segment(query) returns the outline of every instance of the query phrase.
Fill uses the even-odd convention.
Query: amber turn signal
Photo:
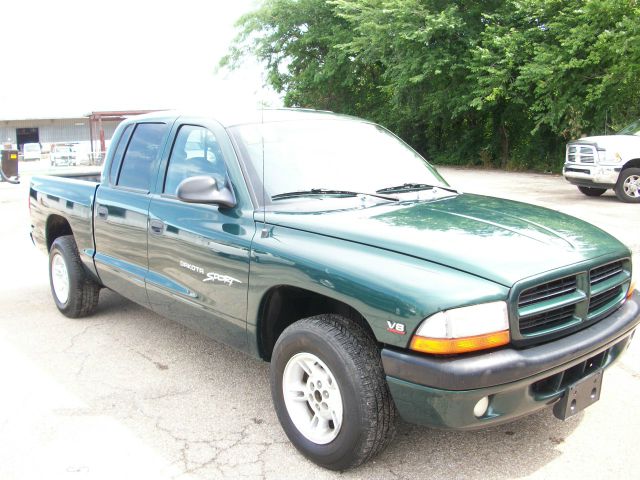
[[[468,337],[456,338],[428,338],[414,335],[411,341],[410,348],[415,351],[431,354],[456,354],[488,349],[504,345],[509,343],[510,339],[509,330]]]
[[[635,281],[632,281],[629,288],[627,295],[627,299],[629,299],[632,295],[635,289],[636,285],[635,286]]]

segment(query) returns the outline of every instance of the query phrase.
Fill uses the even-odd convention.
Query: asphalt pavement
[[[134,304],[112,292],[102,290],[98,311],[88,319],[72,320],[59,314],[50,296],[45,255],[33,247],[28,236],[28,174],[45,168],[40,165],[25,166],[21,185],[0,184],[0,401],[0,479],[217,479],[221,478],[282,479],[411,479],[470,478],[478,479],[547,478],[638,478],[640,456],[637,452],[640,428],[640,340],[636,340],[620,362],[605,372],[601,401],[564,423],[546,410],[507,425],[470,433],[445,432],[402,423],[391,446],[370,464],[341,474],[324,470],[303,458],[289,443],[272,409],[268,380],[268,365],[191,331]],[[620,204],[610,192],[599,198],[588,198],[558,176],[442,168],[441,173],[460,190],[531,202],[584,218],[617,236],[632,249],[636,266],[640,264],[640,205]]]

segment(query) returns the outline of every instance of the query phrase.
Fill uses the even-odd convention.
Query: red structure
[[[115,121],[119,122],[128,117],[153,112],[160,110],[130,110],[128,111],[101,111],[93,112],[88,116],[90,124],[91,153],[94,159],[99,155],[102,159],[106,151],[105,138],[103,125],[103,121]],[[96,153],[94,145],[97,139],[99,142],[100,151]]]

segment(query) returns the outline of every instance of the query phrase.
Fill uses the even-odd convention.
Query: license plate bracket
[[[599,369],[566,388],[564,394],[559,401],[554,404],[554,415],[561,420],[565,420],[578,413],[599,400],[602,384],[603,374],[603,370]]]

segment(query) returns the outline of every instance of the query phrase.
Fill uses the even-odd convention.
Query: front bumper
[[[390,390],[398,410],[405,421],[447,429],[462,430],[475,429],[512,420],[553,404],[561,398],[567,386],[600,368],[607,368],[625,351],[640,320],[640,293],[636,292],[620,308],[597,323],[566,337],[540,345],[520,350],[506,348],[492,352],[444,358],[407,353],[383,348],[382,359]],[[478,419],[473,413],[474,405],[485,396],[489,397],[489,407],[486,413]]]
[[[565,163],[563,170],[563,176],[569,182],[576,185],[593,187],[612,188],[617,182],[621,168],[619,167],[595,165],[596,164]]]

